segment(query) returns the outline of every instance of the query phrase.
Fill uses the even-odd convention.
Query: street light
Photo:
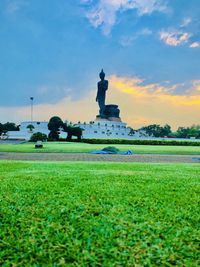
[[[34,97],[30,97],[31,105],[31,122],[33,122],[33,103]]]

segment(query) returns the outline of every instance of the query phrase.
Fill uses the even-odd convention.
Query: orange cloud
[[[187,106],[200,105],[200,94],[197,92],[200,91],[200,81],[194,81],[193,84],[194,87],[190,91],[197,94],[191,95],[179,95],[173,94],[174,91],[177,87],[177,85],[166,87],[160,85],[155,83],[155,84],[142,85],[143,81],[143,80],[136,78],[131,79],[131,78],[112,76],[110,82],[110,83],[114,89],[120,91],[120,92],[128,94],[135,98],[143,98],[143,100],[151,100],[156,99],[160,101],[166,102],[170,102],[171,104],[178,105],[185,105]]]
[[[200,98],[199,89],[200,81],[194,81],[191,88],[189,88],[187,94],[181,95],[175,95],[175,91],[178,87],[178,85],[168,86],[163,86],[159,84],[151,84],[144,85],[144,80],[137,78],[119,77],[114,75],[110,77],[110,90],[108,94],[109,98],[113,100],[113,103],[118,103],[120,107],[122,118],[135,128],[153,123],[162,124],[169,123],[174,129],[180,126],[189,126],[193,124],[200,124],[200,114],[199,110],[200,104]]]

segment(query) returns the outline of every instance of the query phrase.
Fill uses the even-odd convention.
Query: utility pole
[[[33,103],[34,97],[30,97],[31,105],[31,124],[33,121]]]

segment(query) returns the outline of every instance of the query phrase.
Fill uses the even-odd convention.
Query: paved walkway
[[[160,163],[164,162],[181,163],[200,163],[200,155],[169,155],[147,154],[124,155],[96,155],[85,153],[12,153],[2,152],[0,155],[0,160],[16,160],[39,161],[93,161],[124,162],[149,162]]]
[[[20,144],[25,142],[27,141],[17,140],[1,140],[0,138],[0,144]]]

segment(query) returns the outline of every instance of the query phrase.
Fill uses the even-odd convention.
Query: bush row
[[[118,144],[137,145],[156,145],[175,146],[200,146],[200,142],[192,141],[186,141],[168,140],[170,141],[164,140],[135,140],[117,139],[84,139],[80,140],[84,143],[95,144]],[[75,141],[74,139],[73,141]]]

